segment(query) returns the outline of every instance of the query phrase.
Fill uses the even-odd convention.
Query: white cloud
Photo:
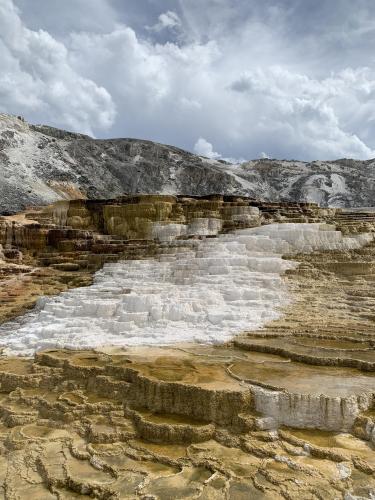
[[[82,33],[72,35],[70,46],[70,61],[73,67],[109,90],[116,102],[122,121],[122,134],[148,138],[188,148],[199,147],[204,155],[212,158],[243,157],[247,158],[257,156],[259,151],[266,150],[273,157],[309,159],[327,159],[341,157],[367,158],[375,155],[370,141],[374,106],[369,98],[375,85],[375,73],[370,70],[348,70],[319,79],[276,65],[261,67],[250,67],[246,72],[241,69],[248,57],[240,44],[237,48],[238,54],[234,54],[232,45],[222,41],[193,42],[179,45],[170,42],[161,44],[143,40],[129,27],[119,25],[116,30],[106,35]],[[214,144],[220,144],[221,154],[209,149],[207,144],[197,141],[197,137],[212,137]]]
[[[242,158],[238,159],[230,157],[223,157],[223,155],[219,153],[214,151],[213,145],[204,138],[200,137],[195,144],[193,150],[197,154],[213,160],[223,160],[228,163],[235,165],[246,162],[246,159]]]
[[[98,85],[93,81],[84,77],[69,64],[67,48],[48,33],[42,30],[34,31],[25,27],[20,18],[19,13],[11,0],[0,0],[0,58],[2,69],[0,75],[0,104],[3,110],[17,114],[30,114],[36,118],[43,118],[45,121],[88,133],[92,133],[95,128],[104,129],[109,127],[113,124],[115,116],[115,107],[110,95],[103,87]]]
[[[201,137],[197,140],[197,141],[194,146],[194,152],[199,155],[204,156],[210,159],[220,159],[221,155],[213,150],[213,145],[210,143],[205,139]]]
[[[245,110],[255,112],[258,119],[253,128],[253,133],[258,134],[274,130],[291,151],[296,148],[298,141],[308,155],[314,154],[318,158],[324,158],[324,154],[330,158],[348,156],[367,158],[375,155],[375,151],[359,137],[366,134],[366,128],[369,124],[369,119],[357,124],[357,134],[347,129],[346,124],[353,120],[354,115],[362,108],[361,116],[368,114],[374,117],[375,105],[362,97],[375,93],[375,73],[368,70],[353,71],[347,70],[324,79],[319,80],[275,66],[264,70],[259,68],[242,74],[240,78],[232,83],[231,89],[241,95]]]
[[[372,57],[367,57],[368,67],[357,65],[361,36],[371,37],[371,23],[364,33],[359,28],[369,11],[357,16],[352,4],[345,1],[347,8],[339,12],[341,21],[349,9],[353,16],[353,31],[349,22],[344,39],[336,22],[335,10],[319,0],[314,3],[317,9],[325,9],[327,26],[318,26],[304,17],[292,3],[275,9],[272,2],[259,3],[236,0],[237,9],[233,9],[232,0],[207,0],[204,10],[199,0],[173,4],[152,0],[152,7],[161,6],[151,18],[144,19],[153,29],[137,31],[120,22],[110,24],[106,32],[93,29],[97,24],[94,19],[80,31],[75,23],[69,36],[57,39],[52,32],[29,30],[10,0],[0,0],[0,103],[4,109],[29,118],[98,134],[107,127],[106,135],[140,137],[191,149],[195,147],[211,158],[253,158],[265,150],[270,157],[309,159],[327,159],[341,157],[369,158],[375,155],[375,67]],[[342,43],[347,47],[345,64],[340,67],[334,49]],[[350,59],[349,55],[355,44],[355,59]],[[307,24],[310,31],[305,34],[301,28]]]
[[[115,100],[122,126],[121,135],[142,137],[191,148],[196,140],[197,134],[195,130],[197,119],[208,111],[207,118],[200,120],[205,130],[211,121],[210,110],[212,106],[207,97],[211,95],[210,99],[215,100],[213,85],[217,83],[207,76],[207,68],[213,67],[220,56],[216,43],[178,45],[173,43],[160,44],[140,39],[132,29],[126,26],[118,26],[116,30],[104,35],[99,34],[79,33],[71,34],[69,60],[73,67],[80,70],[84,75],[107,89]]]
[[[154,25],[150,27],[145,27],[151,31],[159,32],[165,29],[178,29],[181,25],[181,21],[179,17],[175,12],[171,11],[167,11],[159,15],[158,22]]]

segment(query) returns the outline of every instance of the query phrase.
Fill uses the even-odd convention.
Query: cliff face
[[[225,194],[245,195],[266,201],[303,201],[316,202],[324,206],[372,206],[375,193],[374,161],[339,160],[332,162],[318,162],[306,163],[297,161],[255,160],[240,165],[231,165],[225,162],[206,159],[174,147],[137,139],[119,139],[97,140],[81,134],[76,134],[45,126],[30,125],[21,119],[0,113],[0,212],[18,211],[29,205],[41,205],[62,199],[87,198],[111,198],[127,193],[149,193],[194,195]]]

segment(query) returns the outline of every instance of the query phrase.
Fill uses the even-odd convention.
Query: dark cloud
[[[41,0],[15,0],[14,3],[20,10],[21,16],[27,27],[33,30],[37,30],[42,29],[50,32],[52,36],[59,37],[63,37],[68,35],[73,31],[105,32],[113,29],[115,23],[119,21],[118,13],[114,5],[105,0]]]

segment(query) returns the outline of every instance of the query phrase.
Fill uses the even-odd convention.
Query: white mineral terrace
[[[290,300],[282,275],[286,270],[296,266],[294,262],[282,259],[283,254],[321,250],[338,250],[359,248],[371,240],[372,235],[364,234],[353,237],[344,237],[331,226],[316,224],[273,224],[266,226],[242,230],[208,239],[183,241],[181,248],[168,249],[156,259],[124,261],[107,265],[95,274],[94,285],[71,290],[54,297],[42,298],[33,312],[3,326],[1,330],[0,342],[5,354],[28,355],[45,348],[93,348],[105,345],[127,346],[134,345],[162,345],[193,342],[206,343],[222,343],[245,330],[257,329],[280,314],[280,307]]]

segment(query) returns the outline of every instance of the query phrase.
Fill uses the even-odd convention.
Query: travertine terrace
[[[246,198],[217,196],[198,198],[147,195],[122,197],[114,200],[64,202],[0,220],[1,266],[1,343],[4,349],[0,364],[0,470],[3,498],[39,498],[248,499],[340,499],[372,498],[375,493],[375,360],[374,307],[375,217],[368,211],[349,212],[303,204],[264,204]],[[179,310],[168,307],[185,286]],[[211,295],[222,300],[220,307],[212,308]]]

